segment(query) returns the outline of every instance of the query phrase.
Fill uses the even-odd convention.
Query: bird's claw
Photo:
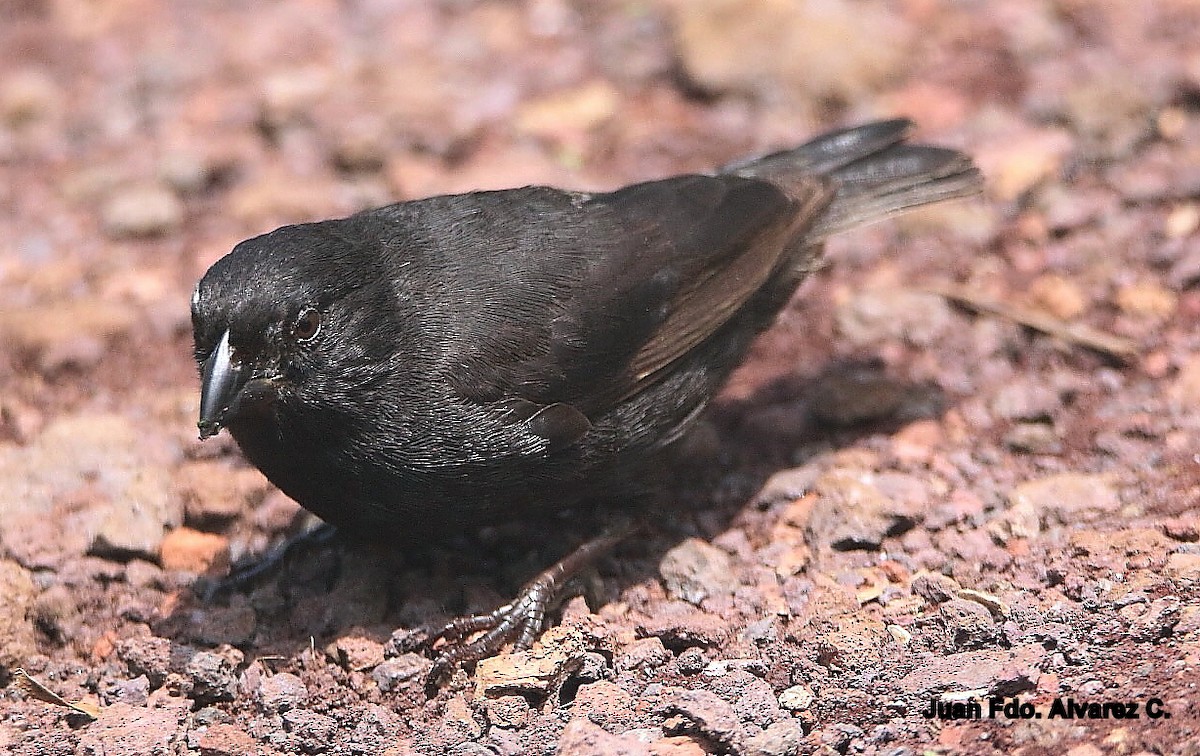
[[[425,638],[420,645],[437,654],[426,679],[427,687],[434,687],[443,676],[457,665],[474,662],[497,653],[506,644],[511,643],[515,652],[530,648],[544,626],[547,612],[559,586],[544,572],[524,587],[515,599],[488,613],[455,618]]]
[[[522,651],[531,647],[545,625],[547,613],[552,603],[559,599],[568,581],[639,528],[639,523],[622,519],[591,540],[583,544],[526,584],[512,601],[489,613],[457,618],[428,634],[425,638],[410,645],[437,654],[426,680],[426,690],[433,691],[444,674],[459,664],[474,662],[496,653],[506,644],[511,642],[515,651]]]

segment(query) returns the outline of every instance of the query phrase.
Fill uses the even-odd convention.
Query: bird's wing
[[[787,262],[790,241],[817,217],[833,195],[827,183],[817,177],[785,192],[765,181],[728,175],[692,175],[645,183],[593,197],[584,204],[584,232],[608,234],[607,240],[581,238],[583,248],[597,251],[549,324],[547,350],[519,367],[526,375],[518,382],[535,389],[530,399],[566,403],[594,417],[664,376],[675,362],[713,335]]]
[[[629,395],[652,383],[682,357],[715,333],[784,265],[790,264],[791,242],[818,216],[834,195],[829,183],[815,177],[789,190],[787,194],[768,182],[723,175],[686,177],[637,186],[617,192],[603,199],[616,213],[655,230],[666,249],[665,264],[670,285],[655,293],[646,301],[638,302],[636,294],[624,304],[653,314],[656,326],[631,357],[625,375],[625,386],[607,395],[610,401]],[[636,262],[628,268],[634,276],[649,274],[655,265],[651,257],[634,248],[629,254]]]
[[[664,377],[675,363],[715,333],[791,258],[792,245],[826,208],[835,191],[823,178],[795,179],[784,189],[759,178],[725,174],[680,176],[631,186],[605,194],[579,195],[541,187],[440,198],[421,205],[430,220],[422,226],[443,229],[440,242],[419,244],[423,249],[441,248],[439,264],[453,268],[445,296],[461,302],[463,317],[434,327],[456,333],[442,363],[449,385],[467,401],[502,407],[514,421],[527,422],[554,447],[569,445],[587,432],[590,421]]]

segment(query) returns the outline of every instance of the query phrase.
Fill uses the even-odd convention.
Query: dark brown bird
[[[978,191],[982,177],[967,157],[953,150],[903,143],[912,124],[896,119],[829,133],[793,149],[729,166],[712,175],[683,175],[596,194],[537,187],[436,197],[378,208],[341,219],[289,226],[243,242],[208,270],[191,301],[196,355],[202,374],[201,439],[228,427],[247,458],[284,492],[329,523],[378,538],[438,538],[474,525],[592,501],[641,503],[635,484],[642,470],[687,430],[819,259],[826,236],[912,208]],[[546,604],[566,576],[620,539],[609,531],[530,583],[515,601],[492,614],[452,623],[441,635],[452,640],[434,669],[491,653],[510,639],[527,646],[541,628]]]

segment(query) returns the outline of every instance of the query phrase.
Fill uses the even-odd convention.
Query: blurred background
[[[238,240],[287,222],[328,217],[387,202],[439,193],[543,182],[597,189],[685,170],[703,170],[745,153],[791,144],[824,128],[881,116],[910,115],[928,136],[972,149],[989,172],[993,197],[1011,203],[1074,162],[1124,155],[1155,132],[1177,140],[1196,128],[1187,113],[1200,84],[1195,3],[1185,1],[1096,3],[1071,0],[994,4],[929,0],[702,0],[498,1],[298,0],[287,2],[160,2],[149,0],[7,0],[0,10],[0,163],[3,173],[0,291],[6,312],[71,304],[76,313],[3,328],[12,345],[49,362],[88,362],[80,343],[71,356],[51,332],[55,320],[70,320],[78,343],[124,331],[143,313],[165,327],[181,316],[184,288]],[[1003,206],[956,211],[975,238],[988,238]]]

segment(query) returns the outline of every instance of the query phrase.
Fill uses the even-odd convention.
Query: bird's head
[[[381,287],[355,244],[338,234],[337,222],[284,227],[244,242],[210,268],[197,285],[191,303],[195,356],[201,373],[201,400],[198,426],[201,440],[269,411],[277,401],[295,399],[310,403],[325,391],[339,361],[362,351],[362,339],[354,336],[379,308],[372,306],[371,293]]]

